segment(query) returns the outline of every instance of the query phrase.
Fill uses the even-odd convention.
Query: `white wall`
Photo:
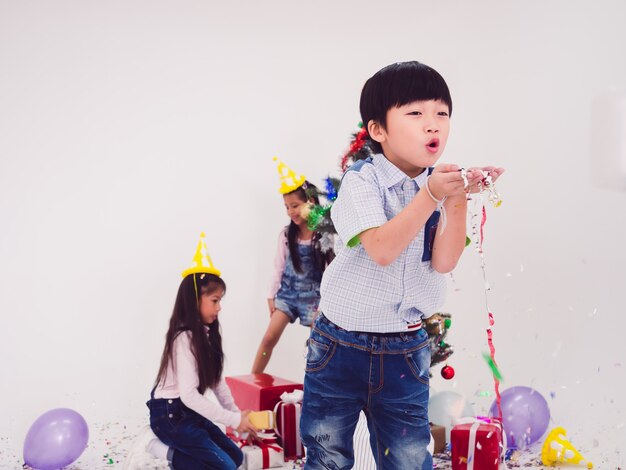
[[[334,171],[359,118],[358,100],[362,83],[380,67],[396,61],[417,59],[436,68],[447,78],[454,100],[453,129],[444,160],[469,166],[495,163],[508,169],[498,186],[505,204],[488,212],[485,246],[498,360],[508,385],[530,385],[549,399],[553,420],[610,462],[625,442],[623,304],[626,227],[624,215],[626,192],[591,183],[592,164],[609,160],[593,145],[614,122],[592,117],[592,102],[607,91],[626,92],[625,31],[626,6],[620,1],[442,1],[247,2],[153,1],[4,1],[0,3],[0,388],[4,404],[0,433],[19,443],[34,418],[51,407],[70,406],[91,421],[135,419],[147,413],[143,405],[155,375],[167,323],[182,270],[190,262],[200,230],[206,230],[208,246],[229,287],[222,316],[228,374],[248,373],[267,318],[265,294],[277,233],[286,222],[271,156],[277,155],[316,182]],[[485,411],[492,399],[475,397],[475,392],[494,389],[480,352],[486,350],[484,292],[478,257],[468,249],[457,271],[445,309],[455,316],[450,338],[457,351],[450,361],[458,373],[454,381],[433,380],[434,390],[456,389]],[[277,348],[268,371],[297,381],[302,375],[305,327],[291,326]]]

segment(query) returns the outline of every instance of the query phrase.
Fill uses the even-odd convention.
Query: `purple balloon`
[[[65,408],[57,408],[49,411],[40,416],[31,426],[25,438],[23,451],[25,463],[37,470],[55,470],[69,465],[79,457],[87,446],[89,435],[87,423],[81,415],[73,410]]]
[[[547,402],[540,393],[530,387],[522,386],[517,386],[504,390],[501,395],[502,422],[506,434],[508,447],[524,449],[530,444],[540,439],[548,428],[550,417],[550,413]],[[497,404],[495,400],[489,411],[489,416],[493,417],[498,415]]]

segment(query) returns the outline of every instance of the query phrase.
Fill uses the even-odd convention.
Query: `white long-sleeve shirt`
[[[197,363],[191,349],[191,331],[186,331],[179,334],[173,342],[173,356],[167,367],[165,381],[158,384],[153,397],[167,399],[180,398],[183,404],[212,422],[218,422],[234,428],[238,427],[241,421],[241,412],[234,402],[230,389],[222,377],[219,382],[212,390],[220,404],[215,403],[198,392],[199,380]]]

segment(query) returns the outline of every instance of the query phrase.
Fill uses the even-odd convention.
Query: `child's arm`
[[[420,190],[406,207],[394,217],[378,227],[368,229],[359,235],[360,240],[369,256],[379,265],[384,266],[391,264],[416,237],[438,205],[430,196],[426,190]],[[438,199],[458,193],[462,193],[463,187],[463,181],[457,165],[446,164],[437,166],[427,181],[431,192]]]
[[[420,191],[402,211],[381,226],[369,229],[360,234],[359,238],[366,252],[379,265],[386,266],[394,262],[402,252],[417,235],[424,225],[436,207],[436,203],[424,192]]]
[[[446,229],[442,235],[438,229],[435,237],[431,265],[435,270],[441,273],[447,273],[452,271],[456,266],[465,247],[466,234],[467,208],[467,201],[465,193],[448,197],[444,205],[447,216],[447,222]],[[490,166],[479,168],[472,168],[468,170],[468,177],[469,189],[472,193],[478,191],[477,185],[482,178],[482,171],[489,171],[494,183],[504,171],[504,169]]]
[[[272,276],[268,294],[268,304],[270,311],[270,315],[274,312],[274,299],[279,289],[282,276],[285,268],[287,252],[286,234],[286,230],[282,230],[280,233],[276,253],[274,259],[274,271]]]
[[[465,194],[448,197],[444,204],[447,217],[447,222],[445,230],[443,234],[437,229],[433,245],[433,249],[431,263],[432,268],[439,273],[447,273],[452,271],[456,266],[465,246],[466,236],[466,223],[467,201]]]
[[[197,365],[195,358],[192,353],[190,340],[188,332],[183,332],[178,335],[174,341],[174,372],[179,390],[180,398],[184,405],[193,410],[210,421],[216,421],[237,429],[242,421],[242,414],[238,411],[227,410],[218,404],[211,401],[198,392],[199,383]]]
[[[240,413],[241,417],[240,423],[236,429],[239,433],[251,433],[255,436],[258,430],[254,424],[250,421],[249,416],[250,410],[241,411],[235,403],[231,391],[223,377],[222,377],[218,383],[213,389],[213,391],[218,401],[225,409]]]
[[[216,397],[219,402],[225,409],[237,412],[240,412],[240,410],[236,405],[232,395],[232,393],[225,380],[221,378],[218,384],[214,387],[213,391]]]

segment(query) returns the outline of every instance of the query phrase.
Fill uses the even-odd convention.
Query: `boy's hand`
[[[434,197],[440,200],[445,196],[450,197],[469,192],[475,193],[479,191],[479,183],[484,181],[483,171],[488,172],[493,183],[505,172],[504,168],[499,168],[492,166],[469,168],[466,173],[468,187],[466,188],[459,166],[454,164],[440,164],[435,167],[429,179],[429,187]]]
[[[505,169],[492,166],[486,166],[484,167],[475,167],[468,169],[469,192],[473,193],[477,193],[480,189],[479,182],[483,182],[483,189],[485,189],[483,171],[488,173],[491,178],[491,182],[493,183],[504,173]],[[478,176],[473,181],[469,181],[469,174],[470,172]]]
[[[464,193],[464,181],[461,174],[459,166],[454,164],[440,164],[435,167],[429,178],[428,183],[431,193],[436,199],[441,200],[444,196],[448,197]],[[467,177],[470,184],[478,182],[482,176],[478,171],[476,175],[468,171]]]

